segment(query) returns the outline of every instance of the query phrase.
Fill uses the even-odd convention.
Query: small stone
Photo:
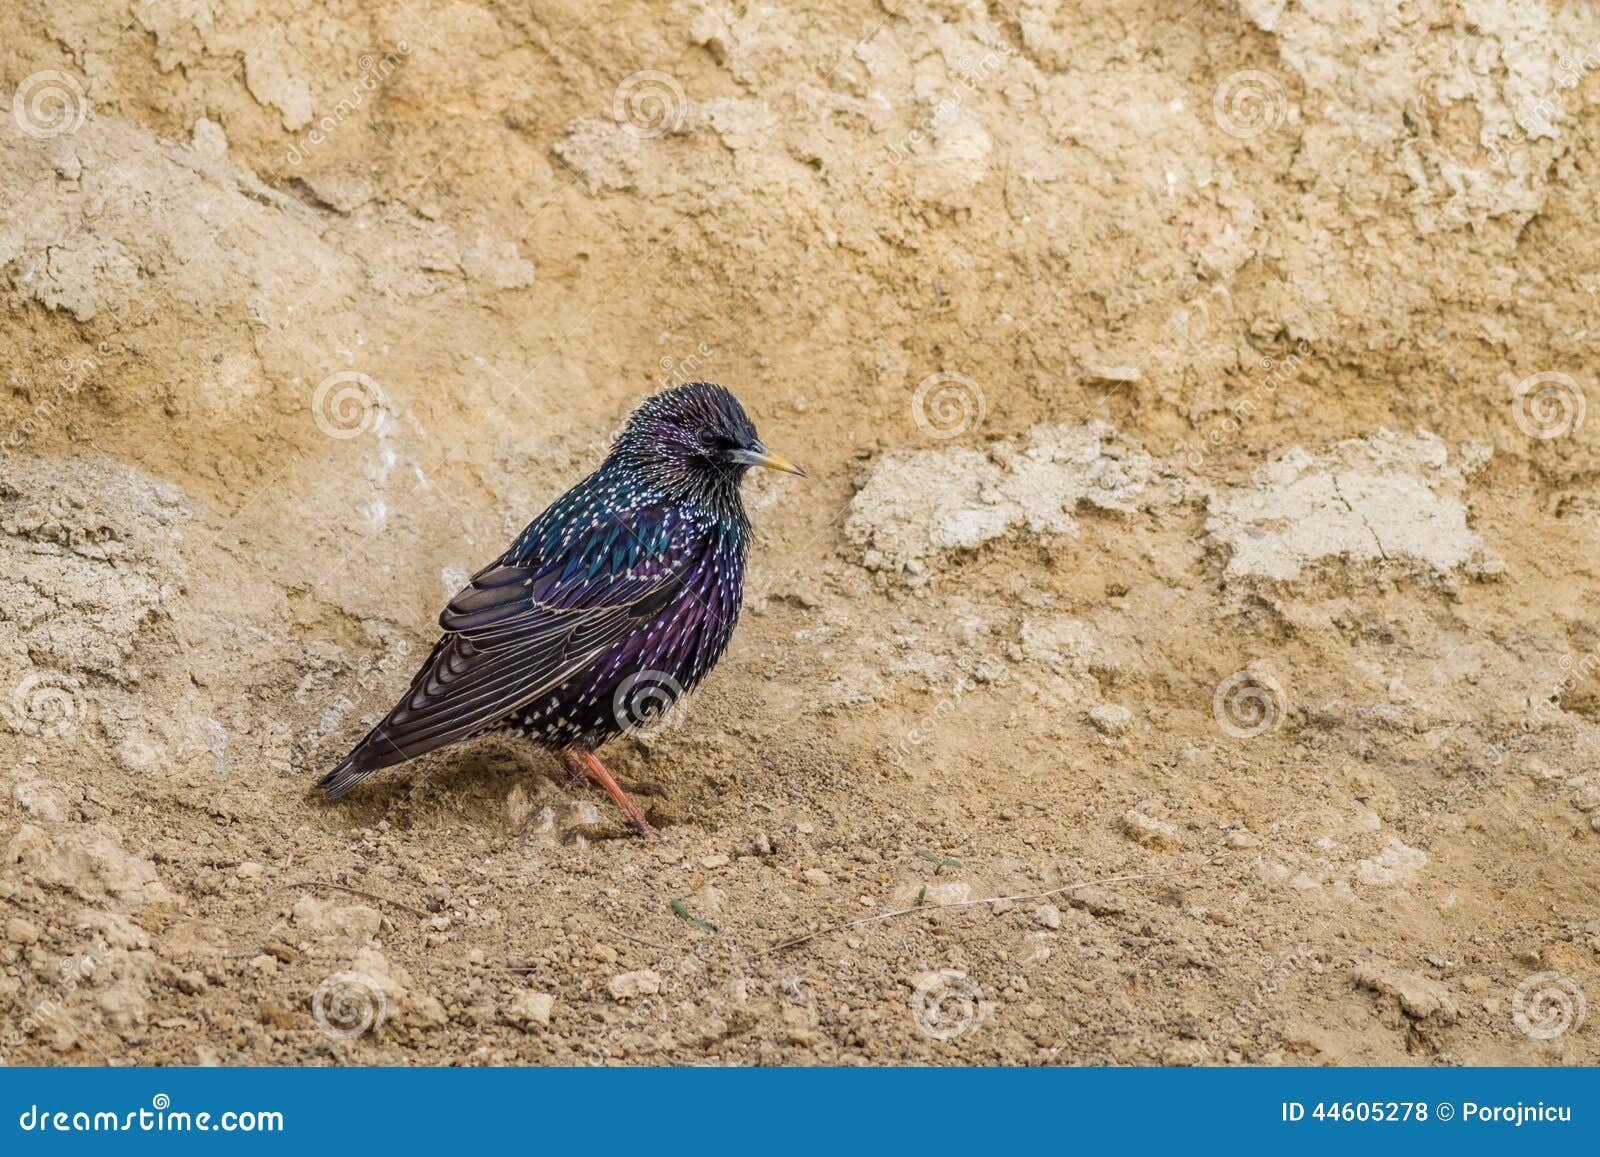
[[[825,871],[815,868],[811,868],[803,871],[800,876],[805,883],[818,887],[828,887],[831,883],[831,879]]]
[[[1458,1011],[1454,998],[1443,983],[1403,969],[1383,961],[1366,961],[1357,964],[1352,971],[1352,978],[1358,986],[1395,997],[1407,1014],[1417,1019],[1437,1018],[1446,1021],[1457,1019]]]
[[[731,856],[719,853],[703,857],[700,862],[702,867],[709,870],[721,868],[727,866],[731,861]]]
[[[535,1027],[548,1026],[555,1001],[553,996],[546,993],[530,991],[521,991],[514,995],[504,1012],[505,1019],[510,1023],[526,1031]]]
[[[1055,930],[1061,927],[1062,920],[1061,913],[1058,907],[1049,904],[1037,907],[1034,912],[1034,922],[1043,928]]]
[[[769,836],[765,833],[757,833],[752,842],[752,847],[755,855],[766,857],[774,854],[774,849]]]
[[[1087,383],[1106,384],[1129,384],[1141,381],[1141,371],[1134,366],[1118,365],[1087,364],[1080,367],[1080,378]]]
[[[21,809],[38,819],[59,823],[63,818],[62,806],[58,798],[40,781],[31,781],[26,783],[19,784],[12,789],[12,797]]]
[[[1375,856],[1359,861],[1355,869],[1355,876],[1360,883],[1370,886],[1392,886],[1408,883],[1429,860],[1426,852],[1409,846],[1398,840],[1391,838],[1385,848]]]
[[[207,158],[218,159],[226,155],[228,143],[224,129],[218,123],[202,116],[193,124],[191,144],[196,153]]]
[[[1229,834],[1225,842],[1226,846],[1235,849],[1246,849],[1259,846],[1261,842],[1260,838],[1247,830],[1237,830]]]
[[[264,869],[262,865],[253,861],[246,861],[239,864],[234,872],[240,880],[249,880],[258,878],[263,875]]]
[[[14,917],[7,920],[5,927],[6,939],[13,944],[30,945],[38,942],[41,935],[40,930],[37,925],[30,921],[20,917]]]
[[[653,970],[639,970],[620,974],[612,978],[608,983],[608,990],[615,1000],[624,1001],[647,995],[654,995],[660,992],[662,977]]]
[[[1073,907],[1084,909],[1094,916],[1115,915],[1125,911],[1126,905],[1122,897],[1109,889],[1097,884],[1067,892],[1068,901]]]
[[[375,909],[364,905],[344,904],[331,900],[325,900],[306,894],[297,899],[291,913],[291,919],[296,928],[311,936],[338,936],[361,942],[373,939],[381,929],[383,915]]]
[[[1091,724],[1104,735],[1111,736],[1119,736],[1124,734],[1131,728],[1132,714],[1128,708],[1119,705],[1102,703],[1091,708],[1088,714]]]
[[[1144,845],[1157,848],[1169,848],[1177,846],[1180,842],[1179,834],[1173,826],[1139,811],[1129,811],[1121,817],[1121,826],[1124,834]]]
[[[297,1017],[293,1011],[269,1000],[265,1000],[258,1005],[258,1019],[264,1024],[274,1028],[291,1029],[297,1026]]]
[[[782,1017],[786,1027],[786,1036],[789,1043],[803,1047],[811,1047],[820,1041],[820,1035],[815,1027],[815,1014],[809,1007],[790,1006],[783,1009]]]
[[[964,881],[954,880],[924,882],[915,880],[895,890],[891,898],[896,906],[912,907],[962,904],[972,899],[972,885]]]
[[[1554,768],[1543,761],[1538,759],[1530,759],[1525,767],[1526,774],[1537,781],[1544,782],[1566,778],[1566,773],[1559,769]]]
[[[512,830],[520,830],[527,822],[533,811],[533,805],[525,788],[520,782],[510,788],[504,800],[504,808],[507,824]]]

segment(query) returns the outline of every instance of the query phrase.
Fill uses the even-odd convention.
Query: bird
[[[729,389],[697,380],[646,397],[629,416],[599,467],[531,521],[503,554],[472,576],[438,616],[442,635],[394,708],[316,785],[328,800],[338,800],[373,772],[482,734],[510,731],[556,753],[577,780],[595,782],[611,796],[639,835],[652,835],[656,829],[595,754],[611,738],[652,725],[700,682],[723,655],[740,613],[751,528],[739,488],[750,468],[761,467],[805,477],[805,470],[764,446],[744,408]]]

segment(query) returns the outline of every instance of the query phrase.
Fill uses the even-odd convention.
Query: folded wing
[[[445,633],[399,703],[319,785],[329,798],[338,798],[373,770],[393,765],[476,733],[564,682],[663,610],[679,592],[684,576],[705,544],[704,534],[666,508],[650,507],[622,514],[609,514],[592,528],[518,556],[512,552],[477,574],[439,616]]]

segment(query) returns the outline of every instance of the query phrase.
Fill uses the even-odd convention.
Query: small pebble
[[[638,970],[617,975],[608,982],[608,990],[615,1000],[624,1001],[647,995],[654,995],[660,992],[662,981],[661,975],[652,970]]]
[[[1128,708],[1118,705],[1101,703],[1090,709],[1088,714],[1091,724],[1103,734],[1110,736],[1119,736],[1124,734],[1131,728],[1132,714]]]
[[[1150,847],[1164,848],[1177,846],[1180,842],[1177,830],[1171,825],[1138,811],[1131,810],[1123,815],[1121,822],[1123,832],[1135,841]]]
[[[506,1021],[525,1030],[535,1027],[543,1027],[549,1024],[555,1000],[552,995],[540,992],[522,991],[513,996],[504,1013]]]
[[[1068,901],[1073,907],[1085,909],[1092,915],[1097,916],[1121,914],[1126,908],[1125,901],[1117,894],[1109,889],[1099,885],[1092,885],[1068,892]]]

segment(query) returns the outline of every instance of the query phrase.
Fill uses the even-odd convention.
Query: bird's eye
[[[715,446],[719,440],[718,436],[714,431],[708,430],[702,430],[699,435],[699,440],[702,445],[709,448]]]

